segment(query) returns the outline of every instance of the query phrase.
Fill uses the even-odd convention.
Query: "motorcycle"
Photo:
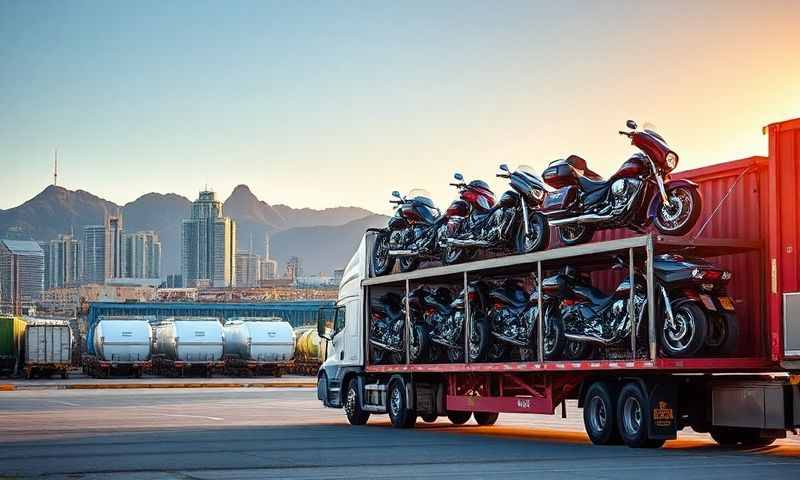
[[[371,303],[371,320],[369,335],[369,342],[371,346],[370,359],[372,364],[382,364],[388,360],[392,363],[397,364],[402,363],[405,351],[404,338],[404,326],[405,316],[402,297],[394,293],[389,292],[381,296],[378,301]]]
[[[394,215],[389,219],[387,227],[382,229],[368,229],[367,231],[377,233],[372,254],[372,270],[377,277],[392,272],[395,262],[399,258],[401,272],[408,272],[416,269],[421,260],[439,258],[437,237],[440,227],[446,224],[447,220],[434,205],[428,193],[421,189],[413,189],[406,196],[402,196],[396,191],[392,192],[394,199],[389,202],[397,205]]]
[[[529,295],[520,281],[509,278],[496,288],[492,289],[489,294],[491,306],[487,313],[491,333],[493,340],[487,352],[488,361],[502,361],[507,355],[510,348],[517,348],[520,361],[532,361],[537,359],[538,351],[538,328],[539,306],[538,292],[535,288]],[[557,312],[558,302],[555,297],[547,293],[545,285],[558,282],[558,276],[543,280],[543,289],[542,306],[544,310],[543,341],[543,356],[545,360],[553,360],[561,353],[565,340]]]
[[[465,359],[464,350],[465,298],[463,289],[453,300],[450,290],[444,289],[437,289],[427,294],[425,300],[427,307],[425,313],[425,322],[431,326],[430,339],[433,344],[445,349],[448,361],[452,363],[462,363]],[[489,328],[483,313],[483,306],[489,286],[480,280],[469,281],[467,298],[470,303],[470,334],[469,353],[470,361],[475,362],[484,357],[489,343]]]
[[[472,258],[481,250],[498,251],[504,253],[528,253],[546,249],[549,242],[549,231],[545,217],[538,211],[545,196],[544,184],[531,168],[523,165],[512,171],[504,163],[496,177],[507,178],[512,189],[501,195],[499,202],[495,203],[494,194],[485,182],[476,179],[466,184],[460,172],[453,175],[457,182],[449,184],[458,188],[459,198],[451,203],[446,212],[448,223],[439,236],[443,264],[453,264],[463,260]]]
[[[667,357],[690,357],[695,355],[705,346],[720,353],[729,353],[736,347],[737,327],[733,302],[725,293],[725,287],[732,274],[704,261],[673,255],[659,255],[654,260],[654,269],[657,312],[661,312],[657,325],[660,349]],[[561,318],[565,336],[570,341],[564,353],[568,359],[575,360],[589,358],[594,345],[610,349],[625,345],[634,331],[639,338],[638,345],[646,345],[642,324],[647,308],[646,281],[644,276],[637,268],[634,273],[634,286],[626,276],[611,295],[607,295],[589,284],[585,277],[578,277],[572,269],[567,271],[568,282],[562,295]],[[629,317],[629,302],[631,287],[633,291],[634,322]],[[619,257],[613,269],[628,268]],[[715,325],[709,329],[709,317]]]
[[[670,174],[677,166],[679,157],[667,144],[662,136],[650,129],[638,130],[635,121],[629,120],[626,126],[632,130],[618,133],[631,139],[631,144],[642,150],[629,158],[610,179],[606,180],[588,168],[586,160],[576,155],[552,162],[542,174],[544,182],[557,190],[548,192],[541,210],[551,225],[558,227],[560,239],[566,245],[575,245],[588,242],[596,230],[622,227],[626,227],[640,232],[652,222],[661,234],[677,236],[684,235],[693,228],[702,210],[702,199],[696,183],[683,179],[676,180],[670,179]]]

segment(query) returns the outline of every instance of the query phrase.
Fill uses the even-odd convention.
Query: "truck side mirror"
[[[330,336],[326,333],[326,320],[324,314],[325,310],[332,310],[329,308],[319,308],[317,315],[317,332],[319,337],[326,340],[331,340]]]

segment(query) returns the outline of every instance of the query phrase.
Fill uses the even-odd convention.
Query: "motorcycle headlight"
[[[533,188],[535,189],[532,189],[532,193],[533,197],[537,200],[541,200],[544,198],[545,194],[544,190],[537,189]]]
[[[666,156],[665,161],[666,165],[670,170],[674,170],[677,166],[678,162],[678,155],[673,152],[669,152]]]

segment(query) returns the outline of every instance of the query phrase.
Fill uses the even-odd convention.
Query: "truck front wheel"
[[[406,394],[403,382],[399,381],[395,381],[390,384],[388,402],[388,413],[393,427],[398,428],[410,428],[414,426],[416,422],[417,413],[407,408]]]
[[[346,394],[344,408],[349,424],[357,426],[366,424],[371,414],[362,410],[361,404],[360,393],[358,387],[358,383],[355,378],[348,382],[347,394]]]

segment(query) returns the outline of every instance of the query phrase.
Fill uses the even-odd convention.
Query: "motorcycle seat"
[[[574,291],[591,302],[594,306],[603,306],[614,298],[613,294],[608,295],[593,286],[586,285],[574,286]]]
[[[587,193],[594,192],[604,188],[608,185],[608,181],[598,174],[590,169],[588,167],[586,160],[576,155],[571,155],[564,161],[572,166],[578,180],[581,190]]]
[[[490,292],[490,297],[503,303],[516,307],[524,306],[528,300],[524,290],[509,288],[501,288],[503,287],[494,289]]]

